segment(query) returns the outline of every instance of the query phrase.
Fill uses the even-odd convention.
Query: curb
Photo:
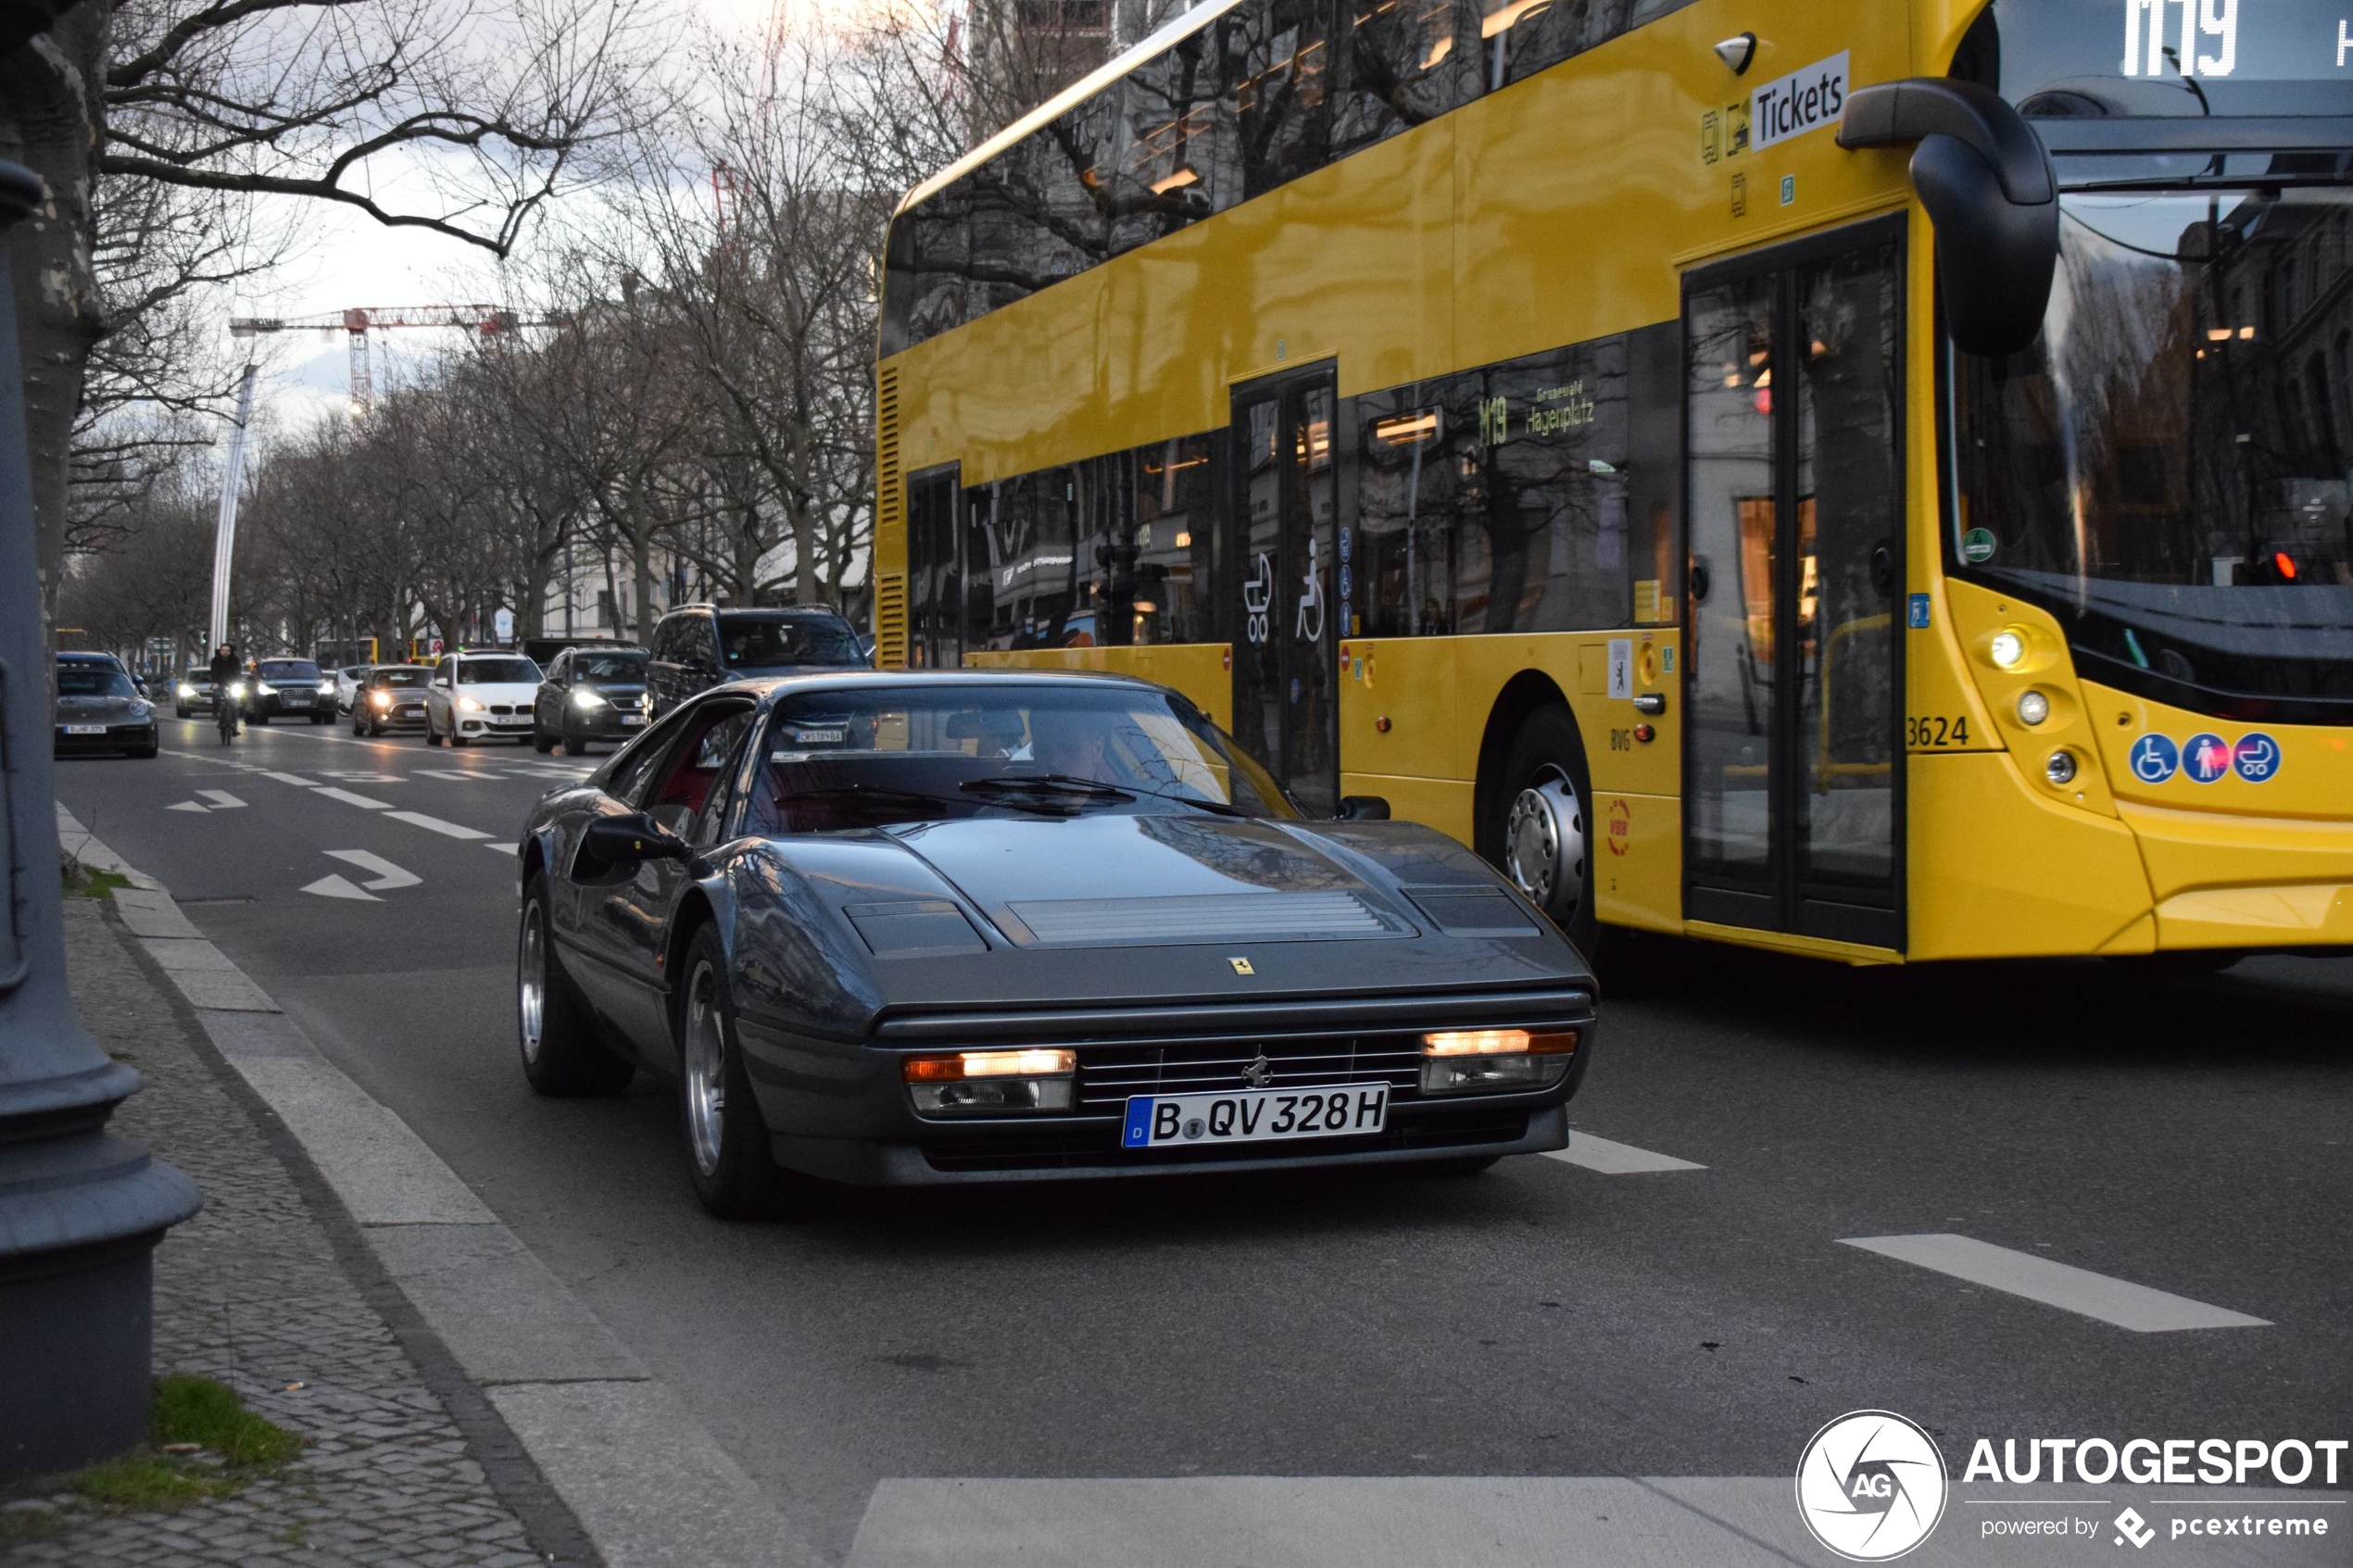
[[[550,1560],[625,1568],[754,1568],[817,1561],[768,1498],[694,1417],[399,1117],[333,1066],[278,1005],[197,931],[165,889],[95,839],[58,805],[60,844],[82,864],[126,877],[113,906],[133,946],[195,1026],[196,1044],[249,1107],[321,1216],[356,1278],[474,1448],[492,1483]]]

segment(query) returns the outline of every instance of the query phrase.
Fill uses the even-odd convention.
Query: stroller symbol
[[[1275,573],[1269,558],[1262,552],[1257,558],[1257,574],[1243,584],[1243,595],[1247,615],[1247,639],[1253,644],[1263,644],[1269,635],[1269,614],[1275,584]]]

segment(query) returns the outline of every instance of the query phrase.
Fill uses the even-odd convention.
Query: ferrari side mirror
[[[1385,797],[1375,796],[1345,796],[1340,798],[1337,820],[1345,822],[1390,820],[1390,805]]]
[[[653,859],[686,859],[691,853],[689,846],[642,812],[600,816],[589,823],[583,834],[582,849],[590,858],[608,866],[632,865]]]

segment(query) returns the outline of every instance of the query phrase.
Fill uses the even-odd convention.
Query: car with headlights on
[[[1592,1053],[1595,985],[1584,960],[1536,908],[1467,848],[1363,797],[1343,800],[1344,821],[1307,820],[1265,769],[1179,694],[1139,680],[1076,673],[840,671],[725,684],[686,701],[582,782],[542,797],[519,843],[518,1038],[525,1078],[549,1097],[618,1092],[640,1070],[674,1082],[688,1177],[706,1208],[728,1217],[823,1207],[829,1183],[913,1185],[1333,1166],[1395,1166],[1459,1173],[1567,1144],[1566,1109]]]
[[[434,671],[420,665],[373,665],[357,690],[351,714],[351,725],[354,735],[380,736],[392,730],[423,730],[426,722],[426,696]]]
[[[185,720],[199,711],[208,714],[213,711],[216,699],[213,678],[208,669],[192,668],[182,673],[174,684],[174,709],[176,717]]]
[[[246,684],[244,716],[255,725],[267,725],[273,718],[300,718],[319,725],[333,721],[334,684],[312,659],[282,658],[255,660]]]
[[[535,698],[533,744],[542,755],[560,747],[570,756],[585,756],[598,741],[625,742],[647,725],[647,652],[639,647],[609,646],[567,648],[555,657]]]
[[[140,694],[130,677],[116,661],[105,657],[66,654],[57,657],[55,674],[57,693],[54,721],[54,752],[58,756],[96,753],[116,753],[147,759],[157,756],[159,740],[153,703]]]
[[[426,739],[429,745],[466,746],[475,740],[508,739],[529,742],[534,733],[534,709],[544,674],[537,663],[521,655],[486,653],[447,655],[435,666],[426,692]]]

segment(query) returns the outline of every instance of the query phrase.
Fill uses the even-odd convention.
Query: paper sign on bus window
[[[1760,84],[1753,93],[1751,112],[1753,145],[1760,150],[1801,134],[1836,123],[1842,116],[1847,90],[1849,52],[1843,51],[1775,81]]]

